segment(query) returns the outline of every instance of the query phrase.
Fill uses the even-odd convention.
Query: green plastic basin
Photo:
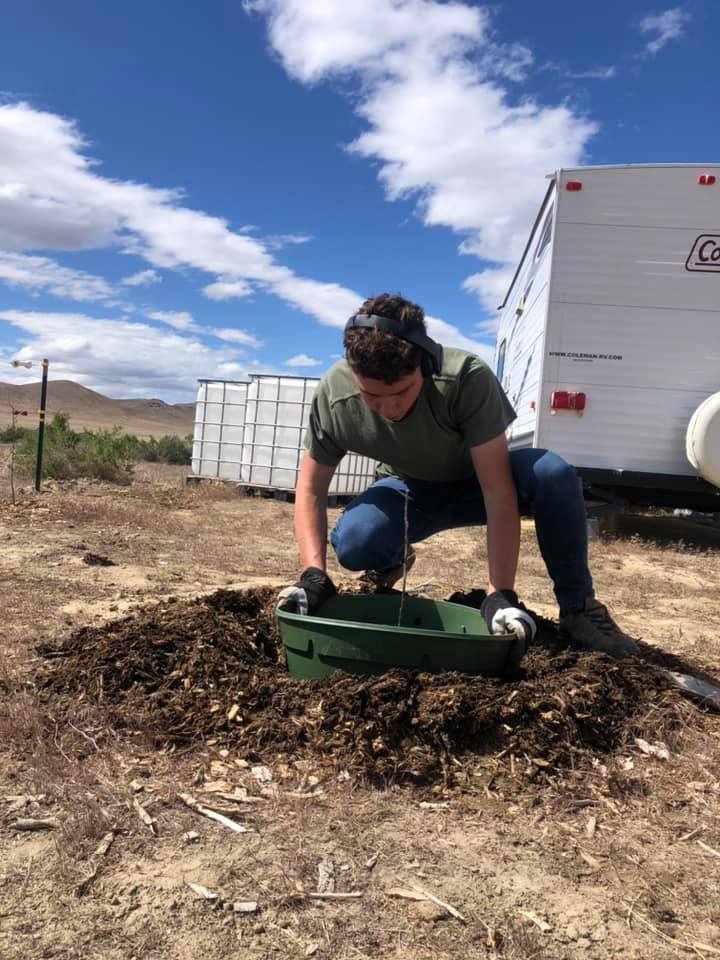
[[[510,638],[491,636],[479,610],[447,602],[414,597],[405,597],[402,625],[397,627],[400,599],[400,594],[339,595],[326,602],[315,616],[304,616],[279,610],[277,614],[281,638],[286,650],[289,674],[299,680],[326,677],[340,669],[351,674],[368,676],[381,674],[394,667],[432,672],[453,671],[489,674],[502,674],[510,649]]]

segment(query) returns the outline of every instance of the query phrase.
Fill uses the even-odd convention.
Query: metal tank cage
[[[309,420],[312,397],[320,379],[291,375],[251,374],[248,381],[199,380],[206,388],[202,399],[197,401],[193,457],[193,468],[198,476],[232,480],[251,491],[284,493],[287,500],[294,490],[303,451],[303,439]],[[353,496],[365,490],[375,478],[376,462],[355,453],[348,453],[339,464],[328,492],[335,497]],[[244,406],[242,437],[238,437],[239,422],[228,423],[227,410],[236,410]],[[247,387],[242,401],[228,399],[228,387]],[[215,400],[208,400],[208,386],[212,384],[222,384],[222,396]],[[219,418],[208,423],[207,414],[209,405],[219,408]],[[228,430],[236,432],[228,437]]]

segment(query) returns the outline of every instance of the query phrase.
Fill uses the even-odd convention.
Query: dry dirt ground
[[[720,717],[669,690],[658,674],[659,648],[716,677],[720,662],[720,555],[717,550],[631,539],[597,540],[590,545],[597,590],[626,628],[647,642],[641,661],[623,664],[566,650],[555,634],[553,598],[530,523],[524,523],[519,585],[525,603],[541,617],[540,639],[519,675],[503,680],[395,673],[365,682],[343,677],[309,683],[289,680],[282,670],[271,611],[273,592],[296,574],[291,504],[239,496],[232,487],[184,487],[181,470],[146,468],[129,488],[83,483],[47,487],[40,496],[0,488],[0,573],[3,605],[0,683],[0,956],[5,960],[129,960],[316,957],[409,960],[472,958],[659,958],[720,956]],[[481,532],[462,529],[420,543],[409,584],[438,599],[459,592],[467,603],[483,585],[484,545]],[[220,812],[244,829],[243,833],[202,815],[189,802]],[[335,581],[356,588],[348,574],[332,566]],[[45,821],[43,830],[20,829],[29,821]]]

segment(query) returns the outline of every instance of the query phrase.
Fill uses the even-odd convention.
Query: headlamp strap
[[[429,357],[431,372],[439,375],[442,365],[442,346],[420,331],[408,331],[403,328],[402,324],[393,319],[373,314],[367,314],[357,313],[349,318],[345,327],[345,331],[358,328],[375,328],[417,346],[425,352]]]

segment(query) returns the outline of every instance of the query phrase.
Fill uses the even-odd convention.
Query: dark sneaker
[[[589,598],[585,603],[583,610],[561,617],[559,622],[561,634],[570,638],[572,645],[578,648],[603,652],[615,657],[619,658],[637,653],[639,648],[636,642],[619,628],[610,615],[606,606],[594,598]]]
[[[371,584],[377,591],[389,591],[403,578],[405,571],[405,564],[401,563],[397,565],[379,570],[368,570],[362,575],[360,579]],[[407,562],[407,571],[409,572],[416,560],[416,555],[414,550],[411,546],[408,551]]]

